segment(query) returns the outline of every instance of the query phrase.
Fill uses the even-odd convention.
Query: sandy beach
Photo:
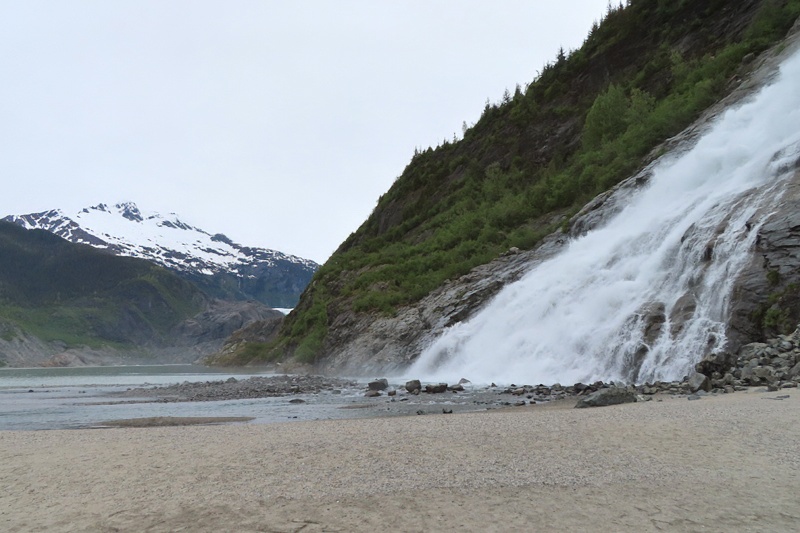
[[[48,531],[242,531],[293,532],[342,531],[428,531],[436,529],[472,531],[751,531],[798,531],[800,523],[800,394],[796,389],[774,393],[753,390],[692,401],[674,396],[655,401],[591,409],[572,409],[574,400],[548,406],[531,406],[480,413],[251,425],[203,426],[12,432],[0,432],[0,530],[11,532]]]

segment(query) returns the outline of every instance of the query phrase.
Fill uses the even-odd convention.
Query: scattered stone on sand
[[[167,402],[218,401],[225,400],[276,397],[299,394],[313,394],[322,392],[341,393],[342,388],[356,389],[359,383],[349,380],[321,376],[301,375],[278,375],[276,376],[257,376],[241,380],[232,379],[191,383],[187,382],[169,386],[142,388],[135,388],[113,395],[118,397],[153,398],[148,401]]]
[[[416,380],[411,380],[406,382],[405,387],[406,391],[410,393],[421,390],[421,384],[420,380],[414,379]]]
[[[391,408],[392,414],[413,414],[419,402],[415,397],[421,393],[438,394],[448,391],[459,393],[457,407],[453,412],[517,405],[524,400],[526,405],[544,404],[568,398],[581,399],[575,407],[621,403],[647,400],[653,397],[659,400],[662,395],[680,396],[714,394],[730,394],[758,387],[764,392],[796,389],[800,383],[800,329],[789,335],[781,335],[762,343],[753,343],[743,346],[736,355],[722,352],[709,354],[695,366],[695,371],[681,380],[648,382],[634,386],[626,383],[580,382],[573,385],[515,384],[500,388],[496,385],[464,388],[468,380],[462,378],[457,384],[423,383],[417,379],[407,381],[404,385],[389,382],[386,378],[372,380],[367,386],[370,397],[390,396],[395,402],[408,402],[406,409]],[[247,379],[228,378],[224,380],[132,389],[125,392],[112,394],[117,400],[108,403],[120,403],[119,398],[130,398],[127,403],[212,401],[276,397],[291,395],[309,395],[321,393],[362,395],[366,383],[320,376],[279,375],[275,376],[258,376]],[[425,401],[444,401],[451,402],[451,395]],[[374,406],[379,402],[370,401],[367,405]],[[509,395],[501,400],[497,395]]]
[[[382,391],[387,389],[389,385],[387,378],[381,378],[368,383],[368,387],[370,391]]]
[[[632,403],[637,401],[636,394],[627,388],[617,387],[608,387],[595,392],[588,396],[581,398],[575,406],[577,408],[582,408],[608,406],[625,403]]]

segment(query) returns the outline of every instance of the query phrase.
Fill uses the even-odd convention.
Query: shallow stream
[[[366,381],[362,381],[355,386],[310,394],[294,394],[278,397],[216,401],[163,402],[142,396],[140,403],[130,396],[120,397],[116,394],[130,389],[169,385],[187,382],[223,381],[232,377],[238,380],[270,374],[248,369],[225,370],[191,365],[155,365],[151,366],[109,366],[101,367],[0,369],[0,430],[34,430],[102,427],[106,421],[151,417],[253,417],[252,423],[267,423],[308,420],[359,418],[367,417],[442,413],[442,409],[455,412],[473,411],[502,406],[506,398],[484,388],[467,389],[464,393],[414,396],[406,394],[399,383],[391,386],[399,391],[396,397],[365,398]]]

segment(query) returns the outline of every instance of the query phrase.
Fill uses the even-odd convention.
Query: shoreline
[[[586,528],[625,531],[792,531],[800,521],[796,495],[800,489],[800,426],[800,393],[788,391],[762,392],[753,391],[704,397],[700,402],[676,397],[594,409],[572,409],[571,402],[451,415],[386,417],[251,425],[239,425],[0,432],[0,477],[6,481],[0,490],[0,528],[9,531],[174,531],[182,528],[193,531],[372,531],[390,526],[406,531],[426,531],[439,526],[491,532],[521,527],[545,530]]]

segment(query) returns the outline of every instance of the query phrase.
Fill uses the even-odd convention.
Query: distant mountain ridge
[[[44,230],[27,230],[16,224],[0,221],[0,366],[62,366],[133,363],[187,363],[217,351],[231,333],[256,321],[279,322],[284,318],[280,312],[254,301],[223,301],[210,298],[195,285],[171,271],[144,259],[116,256],[89,246],[75,244]]]
[[[231,300],[253,299],[274,307],[293,307],[319,265],[313,261],[273,250],[239,245],[223,234],[212,234],[182,221],[173,213],[165,216],[157,213],[142,212],[134,202],[127,202],[111,205],[102,203],[69,215],[60,209],[20,215],[9,215],[2,219],[28,229],[42,229],[75,243],[90,245],[119,256],[142,258],[167,268],[194,283],[211,296]]]

